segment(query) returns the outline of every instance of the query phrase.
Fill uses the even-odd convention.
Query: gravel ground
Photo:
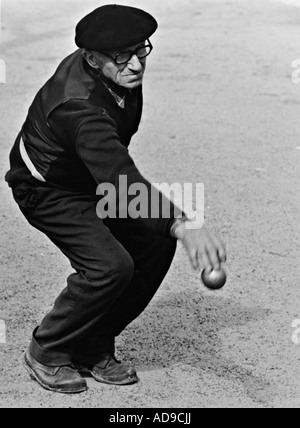
[[[292,342],[293,320],[300,319],[299,254],[299,129],[300,88],[291,81],[291,62],[300,57],[300,9],[264,0],[169,0],[159,1],[131,0],[130,4],[151,11],[160,22],[160,29],[153,38],[155,49],[149,62],[145,86],[145,110],[140,130],[132,143],[131,153],[143,174],[153,182],[205,183],[207,226],[220,231],[228,247],[228,285],[218,293],[206,290],[190,266],[183,248],[179,247],[174,263],[164,283],[150,306],[118,339],[118,357],[136,364],[141,380],[137,385],[124,388],[100,385],[89,379],[90,391],[79,396],[63,396],[44,391],[29,378],[22,365],[22,356],[29,342],[32,330],[51,307],[59,291],[63,289],[66,276],[71,272],[68,262],[50,242],[26,223],[14,203],[5,182],[1,180],[0,247],[1,280],[0,297],[0,320],[6,321],[7,343],[0,345],[0,407],[168,408],[188,408],[229,407],[252,408],[300,407],[300,346]],[[0,168],[2,177],[8,168],[8,154],[34,95],[64,57],[75,49],[73,42],[74,26],[83,15],[99,5],[99,1],[59,0],[4,0],[2,4],[2,30],[1,57],[7,64],[7,84],[0,86],[1,131],[0,136]]]

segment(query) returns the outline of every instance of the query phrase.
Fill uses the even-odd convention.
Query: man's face
[[[92,54],[94,56],[96,67],[104,77],[108,79],[114,83],[120,86],[124,87],[128,89],[134,89],[142,85],[144,74],[146,67],[146,58],[138,58],[137,55],[133,55],[127,63],[123,64],[118,64],[110,57],[100,53],[93,51]],[[113,57],[126,51],[135,51],[136,49],[145,45],[145,43],[137,44],[138,45],[131,46],[119,52],[117,51],[107,53]]]

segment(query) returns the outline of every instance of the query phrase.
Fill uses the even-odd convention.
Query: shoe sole
[[[35,372],[33,368],[31,366],[28,360],[26,355],[25,354],[24,361],[24,366],[27,371],[32,379],[35,381],[46,390],[53,392],[64,394],[77,394],[85,392],[89,389],[87,386],[85,387],[70,389],[55,388],[43,382]]]
[[[100,377],[93,372],[93,371],[86,368],[81,367],[77,367],[77,369],[81,374],[85,375],[89,374],[90,375],[94,378],[94,380],[100,383],[120,386],[131,385],[139,382],[139,378],[136,374],[125,378],[120,380],[107,379]]]

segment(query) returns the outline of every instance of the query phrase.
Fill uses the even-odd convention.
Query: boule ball
[[[213,290],[217,290],[223,288],[226,283],[227,279],[226,271],[222,268],[218,269],[215,269],[209,272],[208,272],[204,269],[201,276],[203,284],[208,288]]]

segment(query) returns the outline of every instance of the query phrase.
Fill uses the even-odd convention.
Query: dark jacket
[[[119,107],[115,99],[100,78],[96,76],[83,57],[82,50],[78,50],[62,62],[55,73],[37,94],[31,106],[26,120],[23,126],[21,133],[27,152],[33,164],[46,181],[47,185],[80,193],[87,193],[95,195],[97,186],[102,183],[113,183],[118,191],[119,175],[127,175],[128,187],[133,183],[144,183],[151,193],[151,185],[139,172],[128,152],[128,148],[131,139],[138,129],[141,118],[143,101],[141,87],[126,93],[125,110]],[[11,154],[11,169],[6,178],[11,187],[16,186],[20,177],[17,165],[20,159],[17,140]],[[171,220],[162,218],[145,220],[149,226],[167,233]],[[174,218],[173,205],[170,217]]]

